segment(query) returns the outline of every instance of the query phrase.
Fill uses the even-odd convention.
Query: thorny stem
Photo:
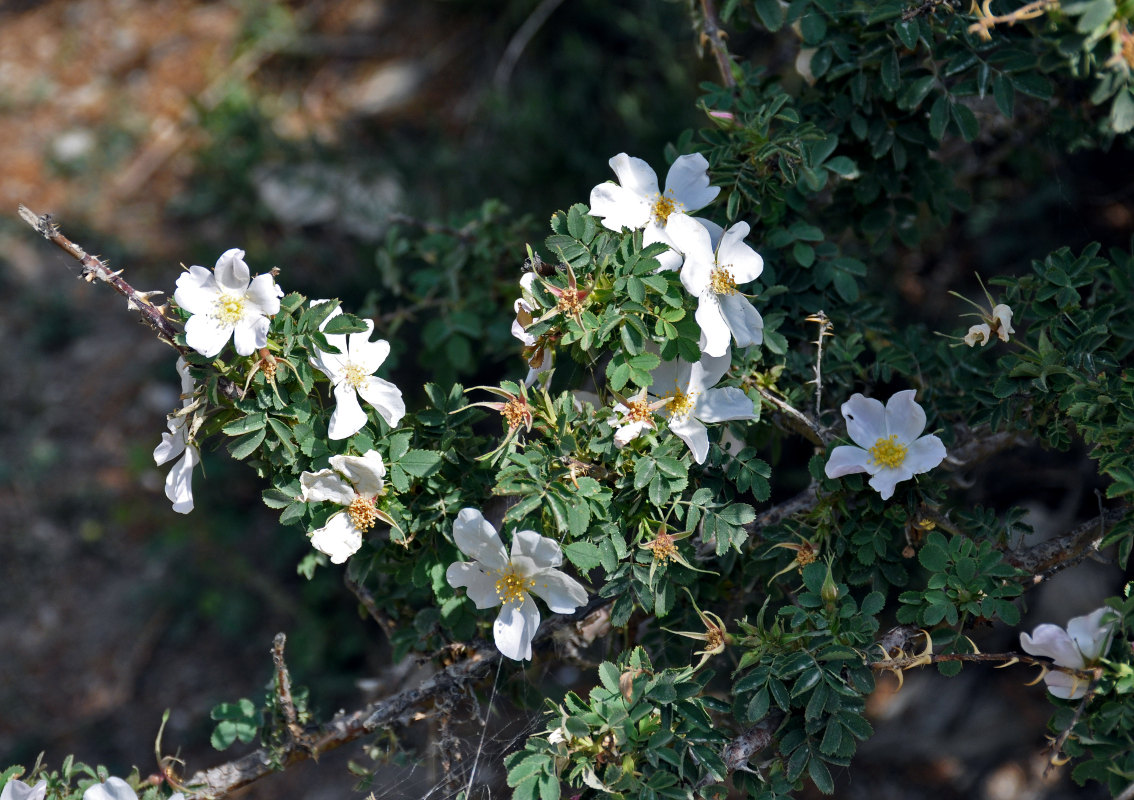
[[[783,400],[777,397],[768,390],[759,386],[754,386],[762,398],[786,415],[790,426],[818,447],[825,448],[828,441],[831,437],[829,433],[823,430],[818,423]]]
[[[1042,776],[1046,778],[1052,767],[1067,763],[1068,757],[1060,757],[1064,744],[1075,726],[1079,721],[1086,707],[1092,698],[1102,673],[1099,668],[1095,668],[1085,694],[1075,711],[1069,723],[1056,739],[1051,742],[1049,761]]]
[[[281,632],[274,637],[272,651],[272,656],[276,674],[276,699],[283,712],[286,724],[292,737],[298,739],[302,734],[302,730],[298,724],[297,715],[291,691],[290,676],[284,658],[284,650],[286,643],[286,635]]]
[[[819,327],[817,339],[815,343],[817,347],[816,360],[814,367],[814,382],[816,387],[814,417],[815,421],[821,419],[822,397],[822,373],[821,369],[823,350],[823,341],[825,337],[831,335],[833,328],[832,324],[824,312],[821,310],[807,318],[807,321],[812,321],[817,323]]]
[[[702,12],[703,29],[701,35],[701,43],[707,43],[712,51],[722,78],[723,84],[729,88],[734,88],[736,84],[732,71],[732,63],[723,42],[727,35],[722,29],[713,0],[700,0]]]
[[[81,247],[62,235],[58,225],[53,222],[50,214],[37,215],[21,203],[17,210],[22,219],[46,239],[62,249],[81,264],[83,278],[90,283],[97,278],[109,284],[128,300],[128,308],[139,312],[147,324],[157,333],[159,338],[184,355],[191,352],[188,348],[177,345],[174,341],[177,330],[158,307],[148,300],[150,293],[139,293],[121,277],[122,269],[114,273],[103,260],[89,254]]]

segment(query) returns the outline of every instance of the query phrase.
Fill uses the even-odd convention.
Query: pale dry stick
[[[497,91],[502,91],[507,85],[518,61],[531,40],[556,9],[562,4],[563,0],[543,0],[528,17],[512,37],[505,49],[494,73],[493,84]]]
[[[305,732],[282,748],[263,747],[238,759],[198,772],[177,783],[187,800],[215,800],[302,761],[315,757],[381,729],[423,720],[436,713],[437,698],[467,686],[486,677],[493,667],[501,663],[502,656],[494,646],[481,642],[466,650],[466,656],[436,673],[417,686],[349,713],[341,712],[328,722]],[[592,614],[611,603],[611,599],[597,598],[572,615],[553,618],[542,625],[532,643],[545,650],[560,629],[586,620]]]
[[[807,317],[806,321],[817,323],[819,327],[817,339],[815,343],[817,347],[816,360],[814,367],[814,383],[816,387],[814,419],[818,421],[821,417],[822,399],[822,373],[821,369],[824,337],[833,335],[833,326],[829,319],[821,309],[814,314]]]
[[[277,702],[283,712],[286,725],[291,736],[297,741],[302,735],[302,729],[298,723],[297,714],[292,695],[290,676],[284,660],[284,650],[286,643],[286,635],[281,632],[276,635],[273,641],[272,654],[273,662],[276,673],[276,694]]]
[[[978,14],[978,21],[968,27],[968,32],[977,35],[985,41],[990,41],[992,37],[989,30],[999,24],[1013,25],[1017,22],[1042,16],[1048,8],[1057,8],[1060,0],[1035,0],[1005,15],[997,16],[991,13],[991,0],[983,0],[978,12],[974,0],[973,5],[974,12]]]

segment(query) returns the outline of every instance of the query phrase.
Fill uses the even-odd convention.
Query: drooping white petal
[[[453,562],[448,568],[446,572],[447,583],[454,588],[465,587],[467,596],[473,601],[476,608],[482,610],[500,605],[501,600],[496,591],[497,578],[488,574],[475,562]]]
[[[905,390],[893,394],[887,402],[885,410],[885,423],[888,435],[896,435],[898,443],[909,444],[919,437],[926,425],[926,416],[924,410],[915,402],[916,390]]]
[[[368,418],[358,401],[357,393],[347,382],[342,382],[335,385],[333,392],[336,402],[336,407],[329,422],[328,437],[333,440],[339,440],[347,438],[358,432],[366,423]]]
[[[1093,662],[1105,654],[1109,647],[1114,630],[1114,621],[1103,624],[1102,620],[1107,617],[1113,617],[1116,613],[1106,607],[1102,607],[1086,615],[1072,618],[1067,625],[1067,633],[1073,641],[1087,663]]]
[[[234,347],[239,355],[248,356],[257,350],[266,346],[267,342],[267,335],[270,325],[270,320],[265,316],[246,313],[245,317],[236,324],[233,330]]]
[[[499,651],[506,657],[518,661],[532,659],[531,643],[540,623],[540,614],[535,602],[527,595],[522,604],[510,603],[504,605],[493,626],[494,640]]]
[[[697,397],[693,415],[705,423],[714,423],[732,420],[756,419],[753,402],[742,389],[735,386],[706,390]]]
[[[350,361],[360,367],[366,375],[372,374],[383,364],[390,352],[390,343],[382,338],[372,342],[368,340],[373,331],[373,322],[367,319],[367,332],[361,332],[348,335],[347,351],[350,357]]]
[[[707,285],[714,261],[714,255],[710,231],[696,219],[685,214],[673,214],[669,219],[666,226],[666,233],[686,259],[682,269],[682,281],[688,291],[694,295],[699,295]]]
[[[731,366],[731,352],[718,356],[703,355],[697,363],[688,366],[688,376],[686,384],[689,392],[699,394],[705,389],[715,386],[726,373]]]
[[[533,569],[524,571],[524,575],[537,570],[557,567],[562,563],[563,557],[562,551],[558,543],[554,540],[529,530],[514,531],[512,542],[511,553],[511,559],[514,565],[518,563],[519,558],[524,557],[531,559]]]
[[[695,315],[695,319],[701,330],[699,345],[705,355],[716,357],[725,355],[729,350],[732,337],[732,333],[723,314],[718,297],[710,289],[701,294]]]
[[[553,613],[568,614],[572,613],[578,608],[586,603],[588,599],[587,591],[583,585],[560,570],[550,569],[538,573],[530,577],[534,582],[531,588],[531,592],[541,598]]]
[[[911,443],[908,448],[902,467],[907,469],[911,475],[924,473],[938,466],[944,459],[947,453],[944,444],[936,435],[929,435],[920,438]]]
[[[463,553],[477,561],[489,570],[502,570],[509,564],[507,553],[495,528],[485,519],[479,510],[472,508],[464,508],[459,513],[453,525],[454,542]]]
[[[219,354],[232,335],[232,328],[223,324],[219,320],[207,313],[195,313],[185,324],[186,343],[200,354],[210,358]]]
[[[343,511],[333,515],[324,527],[311,533],[311,545],[329,557],[332,563],[337,564],[343,563],[361,547],[363,539],[362,534],[354,525],[348,512]]]
[[[656,428],[650,421],[637,421],[625,424],[618,428],[615,433],[613,439],[616,448],[621,449],[625,447],[628,443],[644,433],[647,430]]]
[[[161,466],[181,454],[186,446],[186,433],[182,424],[174,433],[163,433],[161,443],[153,450],[153,457],[156,465]]]
[[[749,300],[741,294],[735,294],[718,296],[720,312],[738,348],[762,344],[763,321],[761,316]],[[715,353],[709,355],[724,355]]]
[[[983,346],[987,345],[990,340],[991,334],[991,327],[986,323],[971,326],[968,332],[963,338],[964,343],[971,347],[979,343]]]
[[[106,782],[92,785],[84,791],[83,800],[137,800],[137,796],[133,789],[123,779],[116,777],[109,777]]]
[[[235,248],[227,251],[220,256],[215,266],[214,273],[217,284],[221,291],[238,295],[244,295],[248,288],[250,280],[250,269],[243,259],[246,251]]]
[[[868,472],[871,456],[866,450],[855,446],[842,445],[833,449],[825,467],[825,473],[828,478],[836,478],[855,473]]]
[[[30,786],[24,782],[15,778],[10,778],[0,793],[0,800],[44,800],[46,793],[46,780],[42,779],[33,786]]]
[[[303,502],[331,502],[344,506],[348,506],[356,499],[357,494],[351,485],[340,475],[332,469],[324,469],[317,472],[305,472],[301,474],[300,479],[302,489],[301,498]]]
[[[683,204],[685,213],[696,211],[712,202],[720,192],[720,187],[709,186],[708,161],[701,153],[679,156],[674,162],[667,174],[666,183],[666,194],[670,194]]]
[[[1044,675],[1044,681],[1049,692],[1056,697],[1071,700],[1078,699],[1085,695],[1089,682],[1066,673],[1055,671],[1050,671]]]
[[[671,419],[669,426],[670,430],[687,444],[697,464],[703,464],[707,457],[709,446],[707,431],[705,425],[691,415],[676,419]]]
[[[1045,623],[1036,627],[1032,635],[1020,633],[1021,648],[1030,655],[1050,657],[1057,665],[1081,670],[1084,666],[1082,655],[1075,643],[1064,629],[1052,624]]]
[[[382,417],[391,427],[396,427],[405,414],[406,409],[401,391],[392,383],[374,376],[368,376],[358,392]]]
[[[874,446],[879,439],[885,438],[889,435],[886,426],[885,410],[881,402],[872,398],[868,398],[857,392],[840,407],[847,424],[848,435],[859,446],[868,449]]]
[[[165,494],[172,503],[173,510],[177,513],[188,514],[193,510],[194,506],[192,491],[192,476],[193,470],[200,460],[199,450],[195,446],[189,445],[185,447],[184,455],[171,469],[167,475],[164,484]]]
[[[1009,342],[1009,335],[1015,333],[1011,323],[1013,313],[1011,308],[1004,304],[997,304],[992,309],[992,318],[997,322],[997,334],[1003,342]]]
[[[895,490],[897,483],[910,477],[912,477],[900,469],[878,469],[877,465],[869,465],[867,471],[873,473],[868,483],[874,489],[879,492],[881,499],[886,500],[891,498]]]
[[[332,469],[345,476],[356,492],[360,495],[372,497],[380,493],[384,486],[384,479],[386,472],[381,454],[374,450],[369,450],[362,456],[335,455],[330,458],[330,464]]]

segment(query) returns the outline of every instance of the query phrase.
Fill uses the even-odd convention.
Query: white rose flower
[[[1004,304],[997,304],[992,309],[992,326],[996,331],[1002,342],[1009,342],[1009,335],[1015,333],[1011,323],[1013,313],[1011,308]]]
[[[828,478],[863,472],[871,474],[869,485],[880,493],[883,500],[890,499],[897,483],[938,466],[946,455],[945,447],[936,435],[920,436],[926,425],[926,414],[915,401],[916,390],[907,390],[893,394],[884,408],[880,401],[855,393],[841,408],[850,437],[858,446],[837,446],[832,452],[825,469]]]
[[[386,340],[369,341],[373,328],[373,321],[366,320],[367,330],[357,334],[327,334],[327,341],[341,351],[337,355],[316,349],[310,361],[312,366],[324,373],[331,381],[336,403],[329,425],[328,437],[333,440],[345,439],[358,432],[366,423],[368,418],[358,401],[359,395],[377,411],[391,427],[396,427],[406,412],[401,391],[394,384],[373,375],[389,355],[390,346]],[[342,313],[341,308],[336,308],[321,325],[321,330],[329,320]]]
[[[168,433],[163,433],[161,442],[152,453],[156,465],[163,465],[184,452],[183,457],[172,467],[165,480],[165,494],[172,503],[173,510],[178,513],[187,514],[193,510],[192,479],[193,470],[200,461],[199,449],[189,442],[191,416],[186,413],[170,415],[167,420]],[[181,379],[182,410],[194,405],[195,382],[188,371],[188,366],[183,358],[178,358],[176,367]]]
[[[691,364],[682,360],[664,361],[651,372],[651,394],[666,402],[658,411],[666,416],[670,430],[686,443],[698,464],[704,463],[709,449],[708,433],[705,423],[715,423],[732,420],[755,419],[753,401],[738,387],[712,388],[726,373],[731,363],[731,355],[727,351],[723,356],[715,357],[704,355],[698,363]]]
[[[41,780],[31,787],[24,782],[11,777],[7,782],[0,794],[0,800],[44,800],[46,793],[46,780]]]
[[[496,530],[477,509],[465,508],[458,515],[453,527],[454,541],[460,551],[474,560],[470,562],[453,562],[445,575],[452,588],[465,587],[467,595],[479,610],[503,606],[493,626],[495,645],[505,657],[518,661],[532,659],[531,644],[540,623],[540,613],[531,595],[541,597],[553,613],[570,614],[588,601],[587,591],[581,584],[558,569],[563,559],[562,550],[555,541],[529,530],[516,531],[513,535],[511,555],[507,553]]]
[[[177,280],[173,301],[192,315],[185,325],[186,344],[206,357],[217,356],[231,337],[238,355],[247,356],[266,345],[271,315],[278,313],[283,292],[268,273],[250,280],[249,266],[243,260],[244,250],[230,249],[219,258],[213,272],[199,266],[193,266]]]
[[[964,343],[971,347],[979,344],[983,346],[987,345],[991,338],[991,327],[986,323],[971,326],[964,338]]]
[[[645,161],[621,153],[610,159],[609,164],[618,177],[618,183],[606,182],[593,188],[590,197],[591,214],[601,218],[602,225],[614,231],[644,229],[643,245],[659,242],[674,245],[666,232],[668,220],[703,208],[716,198],[721,188],[709,185],[708,162],[700,153],[678,156],[667,174],[665,192],[660,192],[656,174]],[[672,251],[657,257],[662,269],[676,270],[681,265],[681,255]]]
[[[714,240],[710,230],[693,218],[686,216],[674,216],[667,227],[668,234],[685,257],[680,274],[683,285],[699,302],[695,317],[702,331],[701,348],[708,356],[724,356],[728,351],[731,339],[740,347],[762,343],[763,319],[748,299],[737,291],[737,286],[752,281],[762,273],[763,265],[762,257],[743,241],[749,231],[748,223],[740,222],[721,232]]]
[[[344,511],[334,514],[323,527],[310,534],[312,546],[330,557],[332,563],[342,564],[361,547],[364,534],[380,520],[394,526],[393,520],[376,506],[376,498],[383,492],[385,471],[383,460],[378,451],[370,450],[361,457],[341,455],[330,457],[331,468],[313,472],[303,472],[300,478],[302,489],[301,500],[305,502],[332,502],[345,507]]]
[[[1115,630],[1114,612],[1104,606],[1087,615],[1072,618],[1064,629],[1052,624],[1042,624],[1036,627],[1032,635],[1021,633],[1020,637],[1021,647],[1030,655],[1050,657],[1056,665],[1081,670],[1096,663],[1108,650]],[[1048,689],[1054,696],[1064,699],[1078,699],[1086,693],[1087,683],[1067,673],[1052,671],[1043,676]],[[1104,624],[1103,617],[1110,617]]]

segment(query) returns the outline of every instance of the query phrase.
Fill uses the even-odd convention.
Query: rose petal
[[[314,548],[327,555],[333,564],[341,564],[361,548],[363,540],[362,534],[355,526],[348,512],[342,511],[332,516],[324,527],[311,533],[311,543]]]
[[[453,530],[454,542],[463,553],[477,561],[489,570],[503,570],[509,563],[506,551],[495,528],[485,520],[479,509],[465,508],[460,511],[454,523]]]
[[[849,437],[859,446],[868,449],[874,446],[879,439],[885,438],[889,435],[886,426],[885,409],[880,401],[856,393],[840,407],[846,422]]]
[[[509,603],[503,606],[493,626],[494,640],[499,651],[506,657],[518,661],[532,659],[531,643],[540,623],[540,613],[534,601],[526,595],[522,604]]]

